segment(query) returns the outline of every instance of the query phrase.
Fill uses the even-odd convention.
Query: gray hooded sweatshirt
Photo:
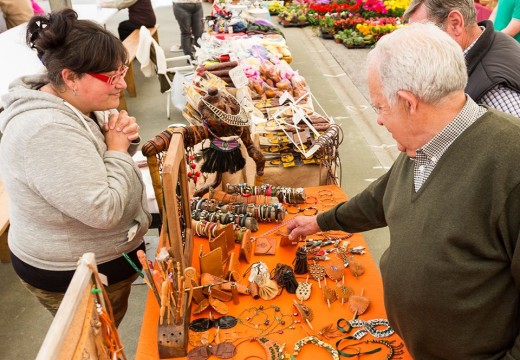
[[[74,270],[81,255],[86,252],[95,252],[97,264],[120,258],[122,253],[132,251],[140,245],[152,219],[147,209],[146,195],[140,172],[129,153],[108,151],[100,126],[93,120],[74,110],[60,98],[37,90],[48,82],[45,75],[21,77],[10,85],[10,92],[1,98],[5,108],[0,114],[0,129],[2,136],[0,143],[0,174],[10,199],[10,226],[8,242],[11,252],[22,261],[37,268],[56,271]],[[96,112],[97,123],[102,124],[108,112]],[[134,153],[139,144],[131,144]]]

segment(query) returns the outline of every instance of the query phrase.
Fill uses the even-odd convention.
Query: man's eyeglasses
[[[121,80],[126,74],[128,70],[128,66],[124,65],[122,65],[118,72],[116,74],[112,75],[107,75],[96,73],[87,73],[87,74],[100,80],[110,85],[112,85],[117,82]]]
[[[377,106],[372,104],[371,106],[372,108],[376,113],[376,114],[380,114],[383,109],[383,107],[381,106]]]

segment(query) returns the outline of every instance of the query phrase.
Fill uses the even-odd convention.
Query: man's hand
[[[290,240],[298,240],[303,237],[314,234],[322,230],[318,226],[317,220],[315,215],[310,217],[306,216],[297,216],[289,221],[287,224],[287,228],[289,235]]]

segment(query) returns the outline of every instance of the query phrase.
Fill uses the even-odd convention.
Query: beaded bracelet
[[[337,350],[331,345],[321,340],[314,336],[308,336],[299,340],[295,345],[293,354],[286,354],[284,358],[294,360],[300,351],[303,346],[310,343],[323,348],[330,353],[333,360],[339,360],[339,354]]]

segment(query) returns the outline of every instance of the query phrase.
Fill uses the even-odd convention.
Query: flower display
[[[360,13],[363,17],[367,18],[385,16],[388,12],[388,11],[385,5],[382,0],[365,0],[362,4]]]
[[[374,44],[378,40],[384,35],[393,31],[399,27],[402,23],[401,18],[404,12],[412,0],[293,0],[298,1],[298,5],[306,8],[306,15],[308,23],[312,26],[319,28],[320,35],[324,38],[333,38],[338,42],[342,42],[350,47],[362,47]]]
[[[359,11],[360,4],[356,2],[352,3],[331,3],[323,4],[313,3],[308,5],[309,12],[315,12],[321,15],[328,13],[334,13],[347,12],[354,13]]]
[[[410,4],[411,0],[385,0],[384,3],[385,6],[388,11],[388,15],[390,16],[397,17],[401,17],[406,9]]]

